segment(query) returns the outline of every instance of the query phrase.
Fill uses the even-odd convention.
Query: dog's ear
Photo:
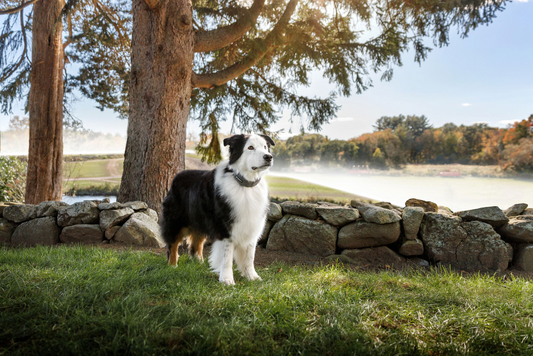
[[[244,135],[240,134],[238,135],[234,135],[230,137],[224,139],[223,142],[224,146],[228,146],[229,145],[231,147],[235,145],[235,143],[236,143],[243,140],[244,139]]]
[[[261,135],[259,136],[263,137],[269,146],[275,146],[275,141],[274,143],[273,139],[266,135]]]

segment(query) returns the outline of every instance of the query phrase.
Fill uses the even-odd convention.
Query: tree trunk
[[[28,169],[25,198],[26,204],[36,204],[42,201],[51,200],[61,200],[62,196],[63,133],[63,59],[61,11],[65,3],[64,0],[41,0],[33,5],[32,55],[31,84],[29,99],[30,130],[30,139],[28,159]]]
[[[162,201],[167,193],[173,178],[177,173],[185,168],[186,123],[188,118],[190,97],[192,88],[191,81],[193,57],[194,34],[192,26],[192,6],[190,0],[162,0],[158,6],[152,11],[144,0],[133,0],[132,12],[133,18],[132,54],[130,92],[130,108],[123,177],[118,198],[121,202],[137,200],[145,201],[150,208],[160,212]]]

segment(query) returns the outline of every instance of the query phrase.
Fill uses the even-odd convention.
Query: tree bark
[[[31,84],[29,96],[30,136],[28,159],[28,169],[25,198],[26,204],[36,204],[48,200],[62,200],[63,131],[63,57],[61,12],[65,4],[64,0],[41,0],[34,4],[33,24]]]
[[[191,92],[192,88],[191,80],[194,51],[194,32],[192,26],[192,6],[190,0],[162,0],[153,11],[144,0],[133,0],[132,12],[133,20],[132,54],[130,90],[130,110],[124,169],[118,200],[122,202],[136,200],[145,201],[150,208],[160,212],[162,201],[167,193],[173,178],[177,173],[185,168],[186,123],[188,118]]]

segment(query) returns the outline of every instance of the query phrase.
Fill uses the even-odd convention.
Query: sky
[[[390,82],[381,82],[377,74],[373,80],[375,85],[359,95],[355,94],[349,98],[341,97],[336,101],[341,107],[336,118],[324,126],[320,132],[332,139],[348,139],[374,130],[372,126],[381,116],[412,115],[425,115],[435,128],[449,122],[468,125],[484,122],[494,127],[505,127],[510,123],[528,118],[533,112],[533,0],[524,0],[508,3],[505,10],[499,13],[493,23],[476,29],[463,40],[456,33],[451,34],[449,47],[434,48],[422,65],[414,62],[414,51],[407,52],[402,58],[404,66],[394,68],[394,76]],[[99,132],[126,135],[127,123],[110,110],[100,111],[92,101],[82,99],[74,104],[74,115],[82,120],[84,127]],[[320,72],[314,72],[312,86],[300,88],[297,94],[315,97],[325,97],[334,89]],[[284,111],[281,120],[271,128],[276,131],[283,130],[280,137],[285,138],[301,131],[298,119],[291,125],[288,121],[290,114]],[[10,116],[0,115],[0,130],[7,129]],[[188,124],[188,131],[198,135],[200,130],[194,121]],[[22,105],[14,106],[13,115],[24,116]],[[221,123],[221,132],[230,133],[231,123]]]

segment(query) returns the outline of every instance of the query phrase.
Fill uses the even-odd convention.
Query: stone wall
[[[42,202],[38,205],[21,204],[17,205],[0,205],[0,244],[19,246],[52,245],[59,243],[83,243],[96,244],[113,242],[143,246],[162,247],[156,237],[159,235],[158,216],[154,210],[148,208],[145,202],[109,203],[109,199],[104,201],[85,201],[69,205],[63,202],[51,201]]]
[[[427,201],[409,199],[403,208],[386,203],[370,204],[353,200],[349,207],[323,203],[314,204],[289,201],[279,204],[271,203],[264,232],[258,243],[270,251],[288,251],[321,256],[328,260],[337,260],[363,267],[401,266],[408,261],[423,266],[443,264],[459,270],[472,271],[503,271],[511,266],[526,271],[533,272],[533,209],[524,204],[516,204],[504,211],[495,206],[456,212]],[[44,202],[38,205],[0,205],[0,244],[20,246],[49,245],[60,243],[119,243],[143,246],[162,247],[157,238],[159,230],[157,213],[148,208],[144,202],[110,203],[106,201],[85,201],[70,205],[60,202]]]
[[[385,202],[374,204],[352,201],[351,206],[341,206],[324,203],[313,204],[287,201],[280,204],[271,203],[267,225],[259,243],[273,251],[289,251],[312,254],[364,267],[375,266],[400,266],[408,261],[424,266],[441,264],[463,271],[503,271],[511,266],[526,271],[533,272],[533,209],[528,209],[526,204],[516,204],[504,211],[495,206],[456,212],[431,202],[411,198],[403,208]]]

